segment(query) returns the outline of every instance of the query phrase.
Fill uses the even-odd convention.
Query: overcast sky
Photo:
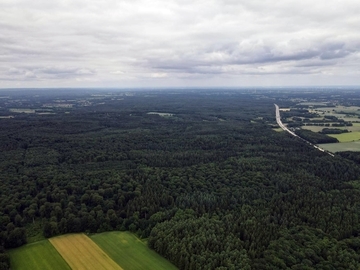
[[[13,87],[127,87],[246,86],[331,85],[360,85],[360,0],[276,0],[162,0],[50,0],[0,0],[0,88]]]

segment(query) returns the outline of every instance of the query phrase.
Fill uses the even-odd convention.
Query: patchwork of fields
[[[343,151],[360,151],[360,125],[359,121],[360,111],[360,107],[356,106],[338,106],[334,107],[322,107],[314,109],[310,109],[309,112],[316,113],[320,114],[322,116],[317,120],[323,120],[323,116],[333,116],[339,119],[346,121],[352,122],[352,126],[334,127],[340,129],[345,129],[349,131],[348,133],[336,134],[328,134],[328,136],[333,137],[338,139],[339,143],[323,144],[319,144],[320,147],[324,149],[333,153]],[[305,125],[300,128],[317,132],[321,131],[326,126],[311,126]],[[322,105],[320,104],[311,104],[306,105]]]
[[[127,232],[106,232],[89,237],[83,234],[76,234],[64,235],[26,245],[9,251],[11,263],[11,269],[47,269],[51,270],[70,269],[106,269],[123,270],[142,269],[146,270],[155,269],[173,270],[171,269],[178,269],[168,261],[146,246],[142,241],[132,234]]]

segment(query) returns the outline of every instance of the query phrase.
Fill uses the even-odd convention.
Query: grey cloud
[[[147,63],[160,70],[167,70],[172,72],[176,72],[203,73],[208,72],[214,74],[228,73],[229,69],[224,69],[221,67],[232,65],[239,65],[244,66],[254,64],[258,65],[269,64],[280,64],[286,62],[302,63],[301,67],[312,66],[306,64],[316,60],[319,62],[316,66],[322,66],[333,65],[337,62],[329,62],[329,60],[344,58],[357,49],[354,48],[351,50],[347,48],[344,43],[328,42],[329,43],[315,45],[310,48],[305,48],[299,51],[291,50],[288,52],[282,52],[280,48],[266,46],[254,48],[251,50],[244,50],[236,44],[216,46],[216,51],[206,50],[205,56],[201,52],[196,53],[192,56],[174,60],[170,59],[162,59],[150,58]],[[217,59],[212,59],[206,56],[214,53],[223,56]],[[293,64],[294,68],[300,67],[300,64]],[[302,74],[307,73],[301,70],[298,71]],[[288,73],[285,70],[284,74]]]
[[[96,80],[100,86],[110,84],[114,86],[130,83],[137,86],[148,85],[152,79],[171,85],[179,80],[209,78],[222,82],[242,83],[241,75],[265,76],[272,74],[282,74],[285,82],[288,74],[297,74],[307,79],[311,75],[318,75],[322,79],[331,73],[338,81],[351,82],[344,74],[354,73],[351,83],[359,82],[360,22],[360,2],[356,0],[332,1],[319,0],[287,1],[256,0],[250,1],[217,0],[205,2],[198,0],[147,1],[143,0],[125,1],[109,0],[105,1],[87,0],[62,1],[58,0],[51,1],[39,0],[32,2],[25,0],[0,1],[0,81],[31,81],[31,86],[36,86],[37,81],[69,85],[77,78]],[[211,80],[204,80],[204,87]],[[282,80],[278,77],[275,84]],[[268,77],[267,81],[271,81],[273,77]]]
[[[360,48],[352,49],[353,50],[345,48],[345,44],[330,44],[330,46],[328,46],[322,50],[322,52],[320,58],[326,60],[330,59],[343,58],[355,51],[359,51],[357,50]]]
[[[6,76],[1,79],[6,80],[13,80],[14,78],[18,80],[34,80],[38,79],[40,80],[44,80],[48,79],[49,80],[68,79],[80,77],[84,77],[96,75],[96,71],[85,68],[51,67],[31,67],[15,68],[13,67],[2,73]]]
[[[267,63],[277,62],[290,61],[296,61],[300,60],[309,59],[319,56],[319,51],[312,49],[308,49],[304,51],[302,51],[289,53],[285,53],[277,52],[278,51],[272,52],[271,50],[267,50],[260,52],[257,53],[259,54],[252,55],[250,58],[246,56],[245,57],[241,56],[238,57],[238,60],[233,61],[234,64]]]

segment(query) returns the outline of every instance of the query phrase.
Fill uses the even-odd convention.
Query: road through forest
[[[333,157],[334,157],[334,154],[331,153],[326,151],[318,146],[314,144],[313,144],[306,140],[300,137],[296,134],[290,130],[282,123],[281,119],[279,106],[276,104],[274,104],[276,109],[276,119],[277,123],[280,127],[281,128],[285,131],[298,138],[299,138],[312,146],[320,151],[324,152],[328,154]]]

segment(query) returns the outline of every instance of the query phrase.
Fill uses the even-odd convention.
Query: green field
[[[162,257],[154,251],[150,249],[139,239],[129,232],[108,232],[104,233],[98,234],[89,237],[102,249],[117,263],[125,270],[167,270],[178,269],[163,257]]]
[[[360,140],[360,132],[348,132],[350,133],[334,134],[330,134],[328,135],[334,138],[336,138],[340,141],[338,142],[350,142]]]
[[[353,123],[353,126],[339,127],[334,127],[316,126],[301,126],[302,129],[310,130],[314,132],[318,132],[325,128],[333,128],[345,130],[345,129],[352,132],[360,131],[360,123]]]
[[[45,270],[65,270],[70,268],[53,246],[48,240],[43,240],[38,242],[26,245],[19,248],[15,249],[9,251],[11,267],[12,270],[34,270],[38,269]]]
[[[319,144],[320,147],[331,152],[349,151],[360,151],[360,141],[356,141],[354,142],[335,143],[325,144]]]

